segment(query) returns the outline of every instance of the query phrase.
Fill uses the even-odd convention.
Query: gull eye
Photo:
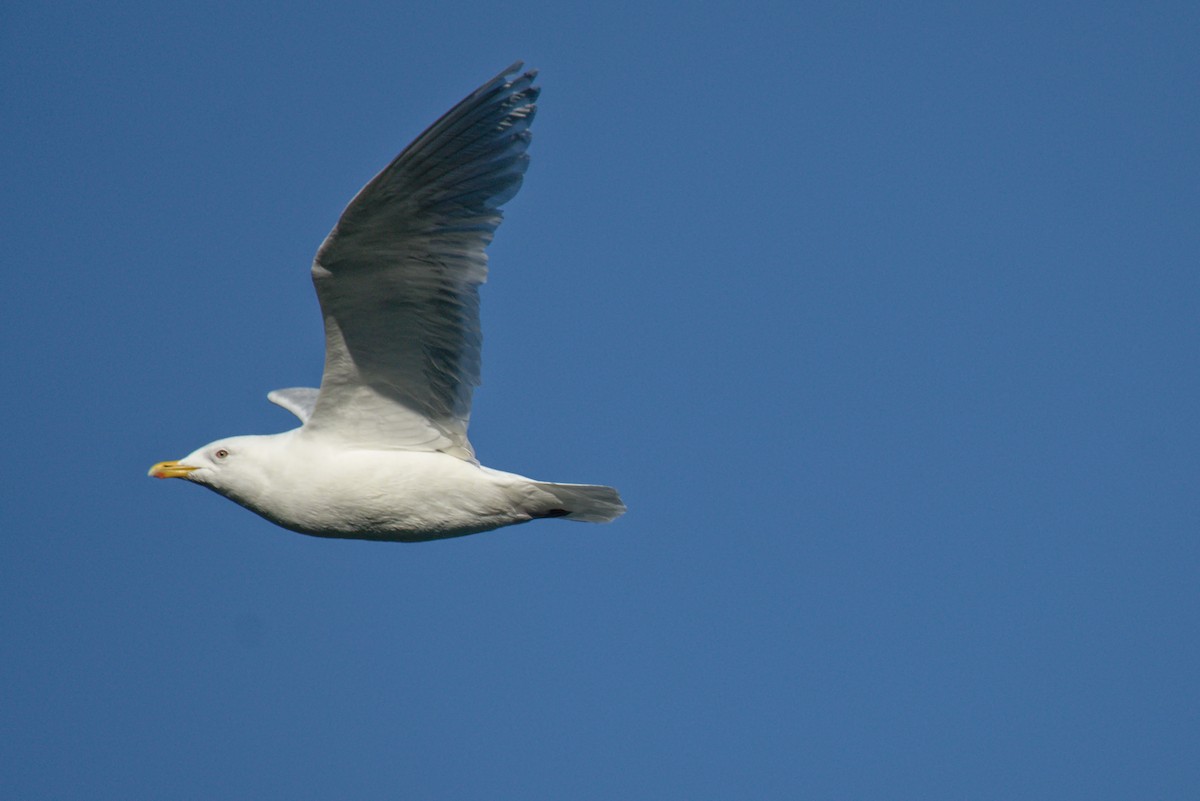
[[[214,453],[214,457],[219,460],[223,460],[229,456],[229,451],[223,448],[215,451]]]

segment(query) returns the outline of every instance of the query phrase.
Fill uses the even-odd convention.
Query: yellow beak
[[[186,465],[178,461],[165,461],[156,464],[151,467],[149,471],[149,476],[162,479],[167,478],[182,478],[198,468],[194,466]]]

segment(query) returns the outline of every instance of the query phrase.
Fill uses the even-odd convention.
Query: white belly
[[[307,454],[287,461],[284,469],[268,483],[258,499],[237,499],[252,510],[283,527],[315,536],[411,541],[451,537],[475,533],[532,519],[522,508],[522,484],[529,484],[519,476],[486,470],[455,457],[433,452],[350,450]]]

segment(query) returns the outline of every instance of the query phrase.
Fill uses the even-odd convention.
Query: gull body
[[[350,448],[329,449],[324,441],[300,428],[278,434],[225,438],[205,446],[176,463],[193,467],[185,476],[221,494],[282,527],[302,533],[323,537],[415,541],[466,535],[540,518],[579,516],[563,506],[570,503],[571,485],[548,485],[515,474],[494,470],[439,452]],[[155,468],[170,471],[172,462]],[[617,503],[615,491],[610,502]]]
[[[473,390],[479,383],[481,338],[477,292],[487,275],[486,247],[501,219],[499,207],[517,192],[529,159],[525,154],[538,93],[532,71],[507,79],[520,70],[519,62],[476,90],[425,131],[356,195],[317,253],[311,270],[325,322],[326,354],[321,387],[275,390],[267,398],[299,417],[302,427],[278,434],[225,438],[201,447],[182,459],[154,464],[150,476],[183,479],[206,486],[284,528],[321,537],[414,541],[460,536],[545,517],[605,523],[626,511],[615,489],[603,486],[543,482],[481,466],[466,436]]]

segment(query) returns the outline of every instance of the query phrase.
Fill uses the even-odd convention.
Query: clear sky
[[[16,799],[1194,799],[1200,791],[1200,18],[1196,3],[451,3],[18,3],[0,12],[2,360],[5,459],[0,474],[0,797]],[[485,464],[546,479],[619,486],[630,512],[610,527],[544,521],[462,539],[413,545],[316,540],[281,530],[202,488],[146,478],[147,467],[221,436],[286,430],[294,421],[264,399],[269,390],[319,381],[323,336],[307,269],[315,249],[355,191],[437,115],[518,57],[542,72],[530,172],[491,248],[491,279],[484,291],[484,387],[477,393],[471,438]]]

